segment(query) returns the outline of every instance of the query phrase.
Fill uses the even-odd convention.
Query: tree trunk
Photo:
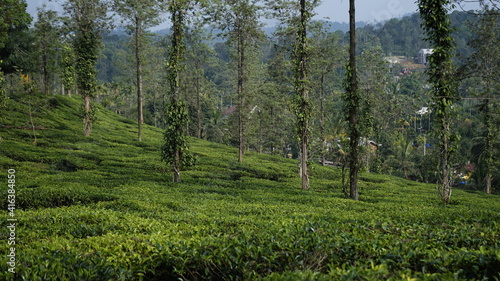
[[[485,182],[486,180],[485,185],[485,193],[490,194],[491,194],[492,178],[492,177],[491,173],[487,173],[486,175]]]
[[[158,122],[157,111],[158,113],[157,106],[157,92],[155,89],[153,92],[153,109],[154,113],[153,115],[154,123],[154,127],[157,128],[158,128]]]
[[[451,168],[449,161],[449,157],[450,153],[449,148],[449,142],[448,137],[443,137],[442,140],[442,158],[441,156],[442,162],[442,167],[443,171],[442,180],[442,200],[443,200],[445,204],[449,204],[451,200],[451,183],[450,181],[452,177],[452,173]],[[449,126],[445,126],[445,131],[449,131],[450,130]]]
[[[179,76],[180,71],[179,66],[182,54],[181,46],[182,42],[182,28],[183,12],[179,7],[175,12],[177,15],[174,14],[175,17],[173,21],[173,36],[175,43],[173,56],[175,57],[173,61],[175,65],[173,69],[174,73],[172,89],[172,96],[171,100],[172,104],[179,106],[179,93],[180,89]],[[176,144],[174,150],[175,156],[173,166],[173,181],[176,183],[181,181],[180,174],[180,153],[179,148]],[[175,124],[176,131],[176,135],[180,135],[180,131],[184,129],[178,124]]]
[[[91,96],[87,95],[85,95],[84,98],[84,136],[90,136],[92,127],[92,123],[91,116],[92,112],[91,103]]]
[[[325,123],[324,102],[324,78],[325,74],[322,74],[320,80],[320,134],[322,143],[321,154],[321,162],[323,166],[325,165],[326,157],[325,155],[326,151],[326,146],[325,127]]]
[[[359,102],[356,63],[356,45],[355,4],[355,0],[350,0],[349,4],[350,4],[349,14],[350,20],[350,38],[349,61],[350,74],[349,87],[349,93],[351,105],[349,108],[349,116],[348,120],[350,124],[350,152],[349,167],[350,197],[355,200],[359,200],[358,183],[358,174],[360,169],[359,152],[359,140],[360,136],[359,129]]]
[[[197,114],[197,137],[201,139],[202,137],[202,130],[201,105],[201,96],[200,98],[201,93],[200,88],[199,77],[196,77],[196,94]]]
[[[452,108],[454,99],[458,97],[455,80],[452,76],[454,72],[452,59],[454,51],[454,41],[451,35],[452,30],[448,14],[449,10],[446,6],[452,3],[448,0],[422,0],[418,2],[420,14],[422,21],[422,26],[427,35],[426,40],[433,44],[434,52],[431,56],[427,72],[434,97],[436,120],[437,126],[435,132],[439,138],[440,160],[441,169],[440,173],[440,177],[437,188],[440,193],[442,201],[447,205],[451,202],[452,165],[451,160],[453,149],[453,134],[451,126],[454,116]]]
[[[244,85],[244,74],[245,52],[244,47],[243,36],[241,26],[237,26],[238,38],[237,50],[238,54],[238,72],[237,83],[238,111],[239,145],[239,158],[238,160],[241,164],[243,161],[243,157],[245,149],[244,120]]]
[[[307,163],[308,159],[308,145],[307,126],[304,126],[302,134],[301,151],[302,149],[301,162],[301,168],[302,188],[305,190],[309,189],[308,167]]]
[[[488,98],[485,101],[484,112],[485,118],[486,134],[486,138],[485,149],[486,159],[485,164],[486,168],[485,189],[485,193],[491,194],[492,179],[493,157],[494,157],[493,152],[494,147],[493,146],[493,125],[492,118],[493,120],[491,104]],[[489,84],[488,82],[488,91],[490,94]]]
[[[141,142],[142,140],[142,125],[144,122],[143,114],[142,95],[142,69],[140,52],[141,48],[140,44],[141,24],[141,20],[137,14],[135,18],[136,23],[135,28],[135,46],[136,64],[137,86],[137,97],[138,119],[138,141]]]
[[[176,149],[175,152],[175,156],[173,168],[173,182],[176,183],[181,181],[180,168],[180,154],[179,149]]]
[[[42,77],[43,91],[45,95],[49,95],[49,73],[47,69],[48,68],[48,64],[47,51],[45,46],[43,47],[42,64],[42,73],[43,71]]]
[[[298,90],[301,100],[300,105],[300,113],[302,116],[301,118],[299,114],[299,124],[298,122],[300,138],[300,152],[301,150],[300,160],[302,185],[302,189],[306,190],[309,189],[308,165],[308,132],[309,106],[307,102],[308,96],[308,92],[306,83],[307,75],[307,66],[306,62],[307,58],[307,19],[306,0],[300,0],[300,24],[298,32],[298,57],[299,61],[298,70],[298,80],[297,82]]]

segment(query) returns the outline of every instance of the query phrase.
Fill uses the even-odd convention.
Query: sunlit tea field
[[[340,169],[313,165],[310,190],[300,190],[296,160],[248,152],[243,163],[238,163],[237,149],[197,139],[191,139],[191,148],[197,158],[197,165],[182,173],[182,182],[173,185],[171,171],[160,161],[161,129],[145,126],[142,143],[136,142],[136,124],[99,107],[92,135],[83,138],[79,98],[53,96],[30,117],[26,104],[8,99],[7,112],[0,117],[0,174],[2,211],[0,280],[391,280],[500,280],[500,200],[499,196],[454,189],[452,205],[444,206],[437,198],[435,186],[377,174],[362,174],[360,201],[344,199]],[[12,173],[16,180],[8,182]]]

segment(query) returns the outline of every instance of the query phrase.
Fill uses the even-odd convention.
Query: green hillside
[[[171,184],[171,173],[160,160],[161,130],[145,125],[142,143],[136,142],[136,123],[99,107],[92,135],[83,138],[80,98],[60,96],[42,97],[11,96],[0,116],[0,181],[2,186],[1,239],[0,246],[2,253],[0,280],[179,280],[349,280],[500,280],[500,201],[498,196],[454,189],[452,196],[454,203],[446,207],[440,204],[434,186],[376,174],[362,174],[360,202],[345,199],[342,193],[340,170],[330,167],[312,166],[311,190],[302,191],[296,173],[296,160],[248,152],[242,165],[237,163],[237,149],[197,139],[190,139],[198,164],[190,170],[182,172],[182,184]],[[15,202],[9,212],[8,197],[15,189]],[[15,275],[8,271],[15,265]],[[13,257],[15,264],[7,264]]]

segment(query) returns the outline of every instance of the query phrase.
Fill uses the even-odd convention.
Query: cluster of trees
[[[354,199],[358,198],[357,177],[362,170],[388,173],[416,180],[439,183],[442,199],[449,203],[452,185],[464,181],[489,193],[499,189],[498,153],[499,133],[498,101],[500,52],[499,21],[496,1],[482,1],[485,10],[478,12],[449,12],[451,1],[427,0],[418,2],[422,13],[356,29],[355,0],[350,1],[350,32],[332,31],[328,22],[313,20],[314,10],[319,2],[312,0],[285,1],[281,0],[255,1],[245,0],[195,1],[186,0],[158,1],[147,0],[135,1],[70,0],[65,3],[63,16],[41,7],[36,24],[29,28],[30,18],[26,13],[24,1],[16,0],[18,11],[5,4],[1,9],[11,9],[14,16],[3,19],[12,21],[0,24],[0,41],[1,67],[10,83],[3,83],[2,91],[16,91],[18,76],[28,74],[43,93],[80,94],[83,98],[84,133],[89,136],[94,115],[92,103],[94,99],[113,111],[138,121],[138,141],[142,140],[141,124],[146,123],[166,129],[161,157],[173,167],[175,181],[180,181],[180,169],[195,163],[189,152],[187,135],[240,147],[238,161],[244,161],[244,152],[250,150],[299,159],[299,172],[304,190],[309,188],[308,162],[315,161],[340,166],[350,173],[343,192]],[[435,48],[426,70],[413,64],[420,48]],[[169,16],[171,29],[160,34],[148,31]],[[262,18],[278,19],[278,25],[271,31],[262,24]],[[392,60],[396,56],[405,56],[408,63]],[[111,30],[112,23],[121,22],[122,28]]]

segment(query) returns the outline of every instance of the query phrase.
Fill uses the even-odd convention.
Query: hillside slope
[[[498,196],[454,190],[454,204],[446,207],[439,204],[433,186],[375,174],[362,175],[360,203],[342,197],[340,171],[329,167],[312,166],[311,190],[303,191],[297,178],[295,160],[248,152],[243,164],[237,163],[237,149],[192,138],[192,149],[198,159],[198,165],[182,174],[183,183],[171,184],[171,174],[159,158],[162,131],[145,125],[142,143],[136,142],[136,123],[98,107],[92,136],[83,138],[79,98],[58,96],[44,97],[14,96],[2,110],[0,120],[0,161],[3,210],[0,219],[9,226],[14,218],[15,229],[4,227],[0,231],[2,252],[11,255],[2,257],[0,280],[186,280],[388,280],[423,279],[427,280],[500,278],[500,202]],[[9,209],[7,198],[15,190],[15,209]],[[15,183],[6,177],[15,174]],[[9,272],[13,267],[17,275]]]

